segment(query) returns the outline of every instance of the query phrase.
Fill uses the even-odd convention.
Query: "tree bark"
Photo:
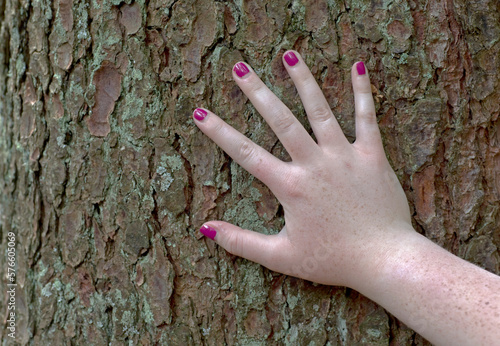
[[[266,187],[242,169],[196,128],[191,117],[194,107],[205,106],[279,158],[288,160],[287,152],[230,77],[233,63],[246,60],[310,131],[299,97],[280,60],[285,49],[297,49],[311,68],[349,140],[354,140],[354,111],[349,69],[356,60],[364,60],[369,70],[386,152],[410,200],[416,229],[447,250],[500,275],[500,104],[500,2],[493,0],[394,1],[284,0],[268,1],[120,0],[0,0],[0,235],[2,295],[0,310],[2,344],[62,344],[277,345],[428,344],[375,303],[348,288],[323,286],[275,273],[257,264],[232,256],[200,235],[197,228],[206,220],[221,219],[258,232],[277,233],[283,225],[282,209]],[[9,259],[7,255],[9,234],[15,234],[15,339],[10,337],[7,285]]]

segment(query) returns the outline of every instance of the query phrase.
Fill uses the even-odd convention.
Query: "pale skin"
[[[356,139],[352,145],[346,139],[317,83],[297,51],[287,51],[284,56],[290,58],[292,52],[297,60],[292,67],[284,57],[283,62],[298,91],[317,141],[314,141],[288,108],[271,92],[249,66],[238,63],[233,71],[233,78],[275,133],[291,157],[290,163],[281,161],[234,129],[209,110],[195,111],[194,118],[197,126],[239,164],[269,187],[283,206],[285,225],[279,234],[265,235],[221,221],[209,221],[201,229],[227,251],[263,265],[272,270],[322,284],[347,286],[360,292],[381,305],[432,343],[440,345],[500,345],[500,278],[451,254],[416,232],[412,227],[407,199],[385,155],[378,126],[368,73],[360,74],[358,63],[354,64],[351,72],[355,103]]]

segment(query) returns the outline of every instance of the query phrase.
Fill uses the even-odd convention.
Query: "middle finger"
[[[284,64],[298,91],[309,119],[310,123],[320,147],[330,147],[334,149],[340,146],[349,144],[329,106],[327,101],[316,80],[305,63],[300,55],[295,51],[288,51],[283,55]]]

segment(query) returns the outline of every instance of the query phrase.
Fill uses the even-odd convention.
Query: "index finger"
[[[197,108],[193,114],[196,125],[234,160],[250,173],[260,180],[272,190],[276,190],[280,186],[287,169],[287,164],[274,156],[263,148],[254,143],[248,138],[225,122],[213,113],[205,109]]]

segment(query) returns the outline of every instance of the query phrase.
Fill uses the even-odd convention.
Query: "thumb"
[[[204,235],[215,241],[226,250],[232,254],[245,258],[263,265],[270,269],[281,272],[285,271],[283,266],[286,262],[282,255],[287,252],[285,248],[287,247],[288,243],[286,236],[281,233],[274,235],[267,235],[244,229],[223,221],[211,221],[200,227],[200,232]]]

